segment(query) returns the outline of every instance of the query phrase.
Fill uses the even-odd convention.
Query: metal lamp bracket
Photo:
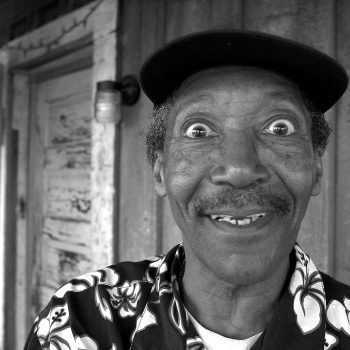
[[[115,86],[117,90],[121,92],[121,102],[123,105],[130,106],[134,105],[138,100],[140,95],[140,87],[138,81],[136,77],[132,75],[127,75],[124,77],[119,81],[115,83]]]

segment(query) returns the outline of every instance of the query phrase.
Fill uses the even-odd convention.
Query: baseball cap
[[[253,66],[274,71],[297,83],[300,88],[322,113],[332,107],[345,91],[348,83],[348,77],[344,68],[331,57],[313,48],[291,40],[268,34],[256,32],[236,30],[215,30],[196,33],[179,38],[169,43],[151,55],[141,67],[139,78],[141,87],[145,93],[156,106],[163,103],[181,84],[185,79],[193,74],[203,70],[219,66],[236,65]]]

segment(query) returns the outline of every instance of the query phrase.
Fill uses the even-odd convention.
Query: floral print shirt
[[[33,325],[24,350],[123,350],[130,349],[139,350],[176,349],[201,350],[206,348],[186,313],[179,291],[179,280],[184,264],[185,253],[181,243],[166,255],[137,262],[123,262],[76,278],[64,285],[55,293],[47,307],[40,314]],[[350,288],[316,269],[310,257],[296,244],[291,255],[293,269],[289,284],[280,299],[277,310],[261,335],[253,346],[251,350],[331,350],[350,350]]]

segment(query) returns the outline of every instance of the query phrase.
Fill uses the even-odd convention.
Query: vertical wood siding
[[[16,182],[17,180],[17,194],[18,202],[22,204],[22,209],[17,217],[16,228],[17,249],[15,282],[16,286],[14,293],[16,296],[16,307],[13,308],[15,313],[15,323],[10,323],[10,327],[15,325],[17,331],[16,334],[17,337],[25,337],[27,316],[26,311],[28,307],[27,295],[30,295],[31,279],[33,275],[27,273],[29,264],[23,263],[27,261],[32,264],[32,259],[34,252],[27,248],[32,246],[32,240],[26,233],[27,224],[26,209],[27,181],[28,163],[27,152],[26,152],[29,142],[28,131],[29,125],[29,90],[25,88],[28,86],[28,77],[23,75],[13,77],[16,90],[13,96],[13,105],[18,107],[13,109],[13,128],[19,131],[19,149]],[[8,318],[5,322],[9,323]]]
[[[167,42],[188,33],[215,28],[231,28],[261,31],[286,37],[312,46],[340,60],[350,70],[350,27],[348,20],[350,13],[350,4],[345,0],[330,1],[326,0],[244,0],[174,0],[170,1],[150,0],[146,3],[139,0],[123,1],[122,16],[122,33],[120,37],[122,48],[119,62],[123,74],[136,73],[147,55]],[[123,109],[120,172],[120,200],[118,245],[119,253],[118,260],[137,259],[164,251],[181,239],[180,231],[175,225],[166,199],[160,199],[155,196],[150,167],[147,163],[140,131],[153,109],[151,104],[143,94],[137,105]],[[349,119],[350,97],[348,92],[338,106],[327,113],[327,117],[334,131],[324,158],[324,171],[322,193],[318,196],[311,199],[309,207],[301,228],[298,240],[305,249],[311,253],[319,268],[350,284],[350,183],[348,175],[350,168],[350,124]]]
[[[345,282],[350,283],[350,91],[348,89],[336,109],[336,132],[335,136],[336,142],[336,147],[335,190],[335,245],[333,253],[335,265],[335,273],[336,277]],[[336,23],[336,39],[335,44],[337,57],[347,70],[348,75],[350,75],[350,11],[350,2],[346,0],[338,0],[336,3]]]

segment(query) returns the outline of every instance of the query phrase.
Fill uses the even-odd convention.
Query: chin
[[[226,283],[233,285],[237,285],[241,286],[258,284],[271,278],[278,270],[284,266],[283,262],[289,261],[289,255],[285,257],[281,256],[274,256],[262,254],[250,254],[249,255],[241,254],[235,254],[230,256],[222,257],[222,256],[212,260],[210,263],[210,268],[217,279]]]

